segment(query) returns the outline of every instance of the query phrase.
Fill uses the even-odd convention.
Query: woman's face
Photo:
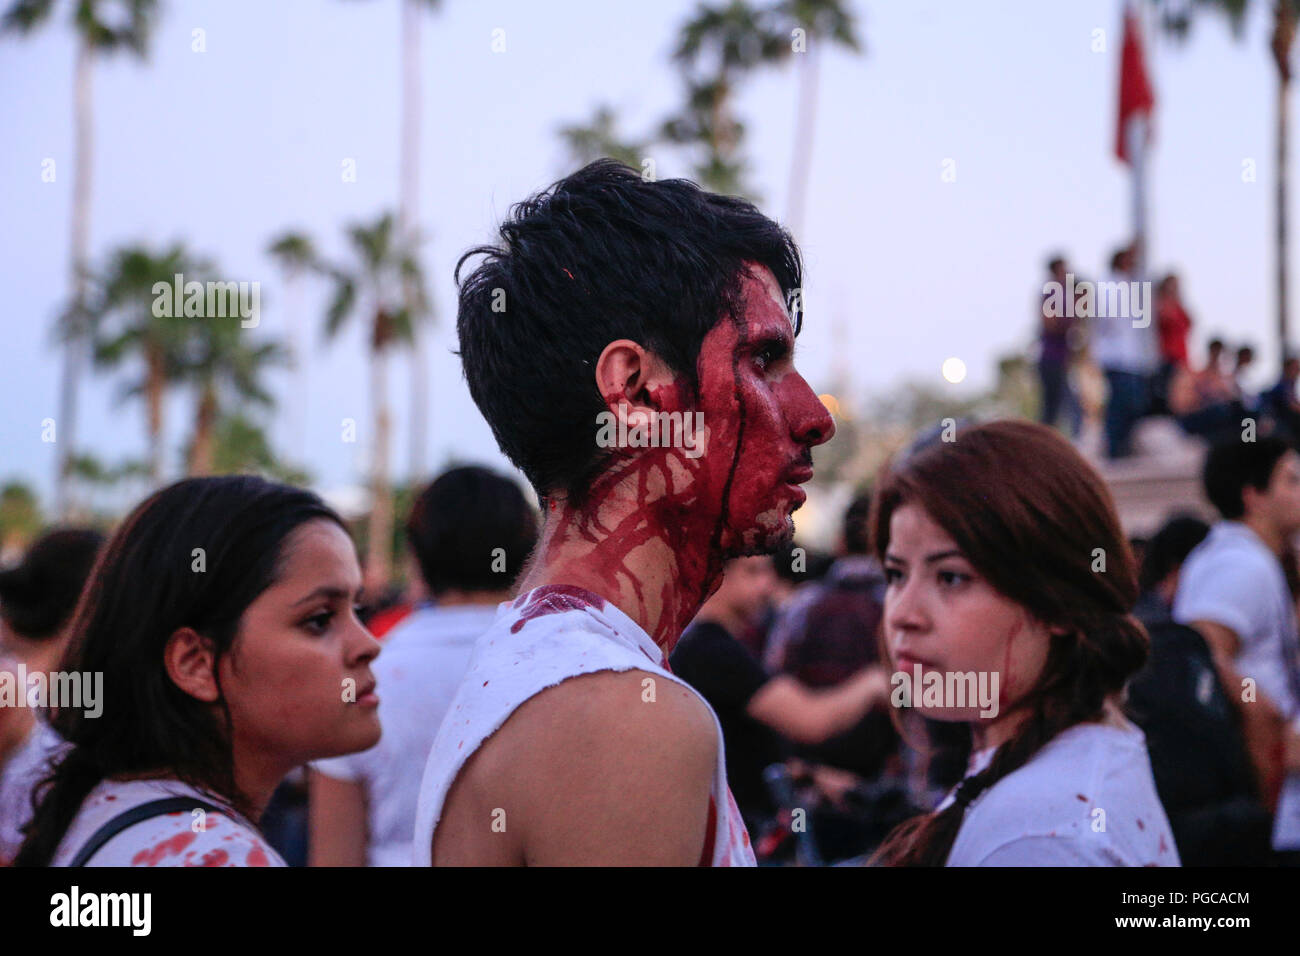
[[[910,699],[924,716],[932,719],[969,722],[986,731],[999,724],[1036,681],[1045,665],[1050,639],[1049,630],[1020,605],[996,591],[966,559],[946,532],[917,504],[903,504],[891,516],[885,563],[887,586],[884,603],[884,627],[893,669],[913,678],[918,664],[924,683],[931,671],[944,676],[944,688],[960,686],[948,674],[975,674],[975,686],[987,688],[986,699],[995,701],[996,714],[990,714],[966,693],[966,706],[958,706],[956,694],[945,697],[943,707],[926,707],[919,687]]]
[[[353,545],[346,533],[332,521],[317,519],[301,525],[284,540],[280,576],[246,609],[231,651],[219,660],[221,686],[231,714],[235,760],[276,761],[290,767],[315,759],[359,751],[374,745],[381,735],[374,678],[369,666],[380,648],[353,611],[361,589],[361,574]]]

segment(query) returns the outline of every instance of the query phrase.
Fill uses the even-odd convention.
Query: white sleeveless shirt
[[[425,769],[416,817],[413,865],[430,867],[432,842],[449,789],[466,761],[522,704],[540,692],[572,677],[602,671],[642,670],[687,687],[710,711],[718,737],[717,763],[711,788],[708,827],[700,866],[755,866],[750,840],[726,782],[724,741],[716,715],[700,694],[668,670],[666,656],[640,626],[610,602],[584,589],[562,585],[547,585],[521,595],[514,602],[501,604],[494,624],[478,639],[466,674],[439,731]]]

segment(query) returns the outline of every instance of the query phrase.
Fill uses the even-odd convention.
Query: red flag
[[[1116,145],[1116,154],[1121,161],[1130,162],[1126,133],[1128,123],[1139,114],[1145,114],[1149,119],[1154,103],[1154,97],[1146,69],[1138,22],[1131,6],[1126,5],[1124,13],[1124,24],[1119,91],[1119,109]]]

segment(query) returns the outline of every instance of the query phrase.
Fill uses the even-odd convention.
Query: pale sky
[[[823,61],[808,212],[800,240],[806,259],[806,323],[795,361],[816,390],[827,390],[837,362],[863,394],[915,380],[966,392],[991,385],[999,356],[1029,343],[1046,254],[1062,249],[1080,273],[1096,277],[1128,227],[1128,177],[1113,155],[1120,28],[1119,0],[1044,3],[1040,0],[857,0],[865,56],[831,53]],[[217,260],[222,278],[262,282],[261,333],[290,336],[284,289],[264,247],[288,226],[306,229],[330,255],[340,253],[344,225],[373,218],[397,202],[399,92],[399,3],[320,0],[165,2],[147,63],[120,55],[96,67],[92,258],[120,243],[186,241],[191,250]],[[445,1],[442,11],[423,18],[423,128],[420,209],[438,324],[431,341],[430,468],[452,458],[505,464],[467,392],[455,357],[453,264],[464,248],[487,240],[510,205],[569,171],[557,126],[586,119],[602,100],[618,108],[627,133],[648,131],[675,105],[681,90],[667,53],[694,0],[640,3]],[[1210,332],[1258,345],[1261,387],[1275,363],[1272,235],[1275,74],[1267,48],[1266,4],[1258,4],[1240,42],[1219,17],[1206,13],[1187,44],[1147,37],[1157,102],[1151,176],[1151,248],[1154,267],[1180,271],[1198,353]],[[59,362],[48,329],[67,291],[71,181],[73,40],[63,19],[26,41],[0,37],[0,214],[7,229],[0,290],[9,307],[0,379],[0,481],[21,478],[49,499],[54,446],[42,443],[40,421],[56,414]],[[307,287],[302,310],[311,333],[301,390],[287,372],[271,379],[282,401],[272,434],[282,454],[303,458],[322,489],[362,483],[365,444],[341,441],[341,419],[369,428],[366,365],[360,327],[327,349],[318,339],[326,289]],[[771,216],[783,217],[798,90],[790,67],[756,76],[738,98],[756,183]],[[109,462],[145,455],[144,413],[140,403],[114,404],[114,380],[100,375],[82,390],[81,443]],[[407,472],[406,369],[399,359],[392,379],[395,475]],[[179,445],[190,430],[192,398],[179,392],[168,407],[169,478],[180,474]],[[963,358],[971,374],[962,386],[945,386],[939,368],[951,356]],[[681,156],[654,151],[659,178],[690,174]],[[343,159],[356,159],[357,182],[342,182]],[[56,160],[56,182],[40,181],[45,158]],[[194,29],[205,30],[206,53],[191,50]],[[505,52],[491,50],[495,28],[504,30]],[[941,180],[944,160],[953,160],[956,182]],[[1093,52],[1096,29],[1104,30],[1106,52]],[[1256,182],[1242,181],[1247,160],[1254,162]]]

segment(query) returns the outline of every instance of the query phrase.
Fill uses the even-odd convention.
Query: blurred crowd
[[[1203,357],[1193,357],[1194,332],[1199,326],[1183,300],[1178,274],[1168,273],[1154,282],[1149,301],[1139,297],[1138,284],[1151,282],[1137,271],[1135,247],[1116,249],[1102,282],[1134,294],[1109,301],[1128,301],[1122,315],[1105,315],[1107,297],[1096,284],[1086,281],[1061,255],[1050,258],[1041,304],[1037,348],[1040,385],[1040,421],[1050,425],[1063,425],[1075,439],[1080,436],[1093,392],[1103,391],[1104,454],[1111,459],[1127,458],[1134,453],[1132,438],[1137,423],[1150,416],[1170,416],[1186,434],[1215,442],[1241,433],[1244,418],[1254,419],[1261,433],[1274,433],[1293,443],[1300,435],[1300,400],[1295,389],[1300,378],[1300,357],[1285,356],[1281,376],[1261,392],[1252,391],[1246,380],[1256,361],[1255,347],[1247,342],[1234,346],[1216,335],[1206,338]],[[1090,388],[1090,375],[1104,377],[1105,390]],[[1074,293],[1072,303],[1061,302],[1061,290]],[[1137,315],[1137,303],[1145,301],[1146,315]]]

